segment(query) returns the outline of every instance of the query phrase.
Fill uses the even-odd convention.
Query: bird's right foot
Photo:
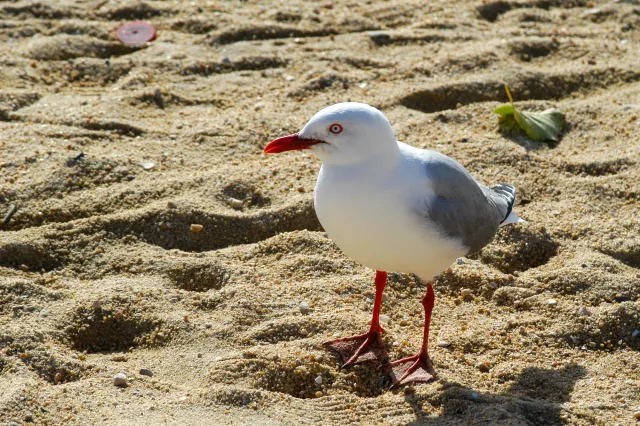
[[[367,361],[378,361],[382,363],[388,362],[388,356],[384,345],[381,338],[381,333],[382,329],[378,330],[372,330],[367,333],[360,335],[332,340],[324,343],[324,346],[336,352],[340,358],[343,368],[359,363]]]

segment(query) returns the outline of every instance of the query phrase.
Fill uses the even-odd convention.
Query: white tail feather
[[[514,210],[512,210],[508,217],[502,222],[500,226],[503,226],[509,224],[513,224],[526,222],[526,221],[520,218]]]

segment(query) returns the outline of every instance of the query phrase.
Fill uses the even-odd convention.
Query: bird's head
[[[321,110],[312,117],[300,132],[273,140],[264,149],[264,153],[277,153],[293,150],[310,150],[325,163],[345,165],[363,162],[375,157],[386,156],[393,154],[398,150],[395,136],[388,120],[379,110],[366,104],[349,102],[336,104]]]

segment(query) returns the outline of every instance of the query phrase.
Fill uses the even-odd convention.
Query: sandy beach
[[[16,207],[0,226],[0,426],[13,425],[629,425],[640,424],[640,4],[637,0],[373,1],[147,1],[22,0],[0,2],[0,220]],[[307,151],[266,156],[261,149],[274,138],[298,131],[318,109],[343,101],[363,101],[384,111],[400,141],[453,156],[485,185],[509,182],[518,187],[518,213],[527,223],[501,228],[494,241],[480,252],[458,260],[433,281],[436,294],[430,346],[439,381],[388,391],[388,380],[372,362],[341,371],[336,357],[321,346],[328,339],[365,332],[369,324],[374,293],[373,272],[344,256],[323,231],[313,209],[313,191],[320,162]],[[391,360],[416,353],[422,338],[424,283],[413,276],[391,273],[382,309],[389,319],[384,336]],[[507,101],[503,83],[508,83],[519,108],[536,111],[554,107],[566,113],[567,126],[559,143],[532,142],[523,135],[501,132],[493,109]],[[121,22],[146,20],[157,28],[157,39],[140,47],[125,47],[114,34]]]

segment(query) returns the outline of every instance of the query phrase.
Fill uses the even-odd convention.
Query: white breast
[[[429,197],[428,188],[414,171],[411,164],[405,164],[395,170],[382,173],[365,169],[328,167],[322,165],[315,191],[315,210],[322,225],[330,237],[347,256],[370,268],[387,271],[414,273],[427,281],[451,265],[455,259],[465,253],[465,249],[460,242],[443,236],[434,225],[414,210],[416,196]]]

